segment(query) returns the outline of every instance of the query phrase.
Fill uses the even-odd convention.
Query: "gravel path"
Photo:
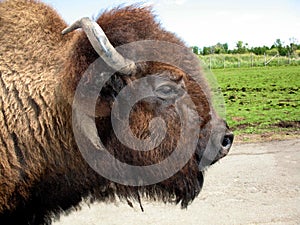
[[[90,207],[84,205],[81,211],[74,212],[67,216],[62,216],[60,220],[55,222],[54,225],[96,225],[100,224],[107,225],[178,225],[186,224],[188,225],[211,224],[217,225],[246,224],[262,224],[279,225],[300,224],[300,139],[295,140],[262,143],[234,145],[229,155],[217,164],[210,168],[206,174],[204,188],[200,195],[187,210],[181,210],[179,206],[165,205],[161,203],[151,203],[143,201],[145,212],[141,212],[138,203],[132,208],[123,203],[109,204],[96,203]]]

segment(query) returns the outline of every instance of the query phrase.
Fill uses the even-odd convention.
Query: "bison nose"
[[[228,133],[224,135],[221,145],[223,150],[224,151],[228,153],[232,145],[234,137],[233,133]]]
[[[221,142],[221,148],[219,154],[218,160],[224,157],[228,154],[233,142],[234,137],[233,133],[226,133],[223,138]]]
[[[199,169],[201,171],[206,167],[210,165],[212,165],[228,154],[231,147],[233,143],[234,137],[233,133],[230,132],[228,127],[225,123],[225,126],[222,124],[218,126],[213,130],[207,145],[205,151],[199,154],[200,158]]]

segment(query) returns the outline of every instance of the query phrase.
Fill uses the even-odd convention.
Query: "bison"
[[[203,175],[205,167],[200,164],[205,158],[205,151],[216,153],[211,160],[207,160],[207,166],[214,163],[227,154],[233,141],[233,136],[224,120],[219,117],[213,107],[209,87],[203,77],[203,72],[191,54],[181,54],[170,49],[144,48],[139,44],[139,51],[150,51],[152,56],[159,58],[166,53],[166,57],[175,59],[179,66],[153,60],[135,62],[132,58],[135,52],[129,54],[116,47],[145,40],[149,40],[172,44],[184,48],[185,44],[174,34],[165,30],[156,19],[150,7],[134,6],[124,6],[103,12],[95,22],[85,17],[66,29],[67,25],[54,10],[39,1],[29,0],[7,0],[0,3],[0,176],[0,224],[50,224],[52,216],[77,206],[82,199],[89,201],[113,201],[117,198],[127,201],[135,200],[139,202],[141,197],[164,202],[179,203],[184,209],[199,193],[203,184]],[[105,160],[93,168],[94,151],[107,152],[119,161],[140,168],[161,163],[173,153],[183,132],[187,136],[196,136],[195,149],[190,149],[185,137],[178,156],[171,161],[171,167],[176,167],[186,151],[193,151],[186,163],[174,173],[157,182],[136,184],[116,181],[98,172],[97,168],[109,170],[116,160]],[[152,119],[159,117],[155,129],[163,129],[157,125],[164,121],[165,136],[161,143],[146,151],[138,151],[120,141],[114,130],[112,112],[119,94],[126,87],[143,78],[147,78],[145,88],[150,88],[155,95],[136,102],[129,111],[128,122],[130,129],[117,128],[118,132],[126,136],[131,132],[133,137],[145,142],[153,133]],[[113,73],[104,83],[103,87],[97,94],[94,107],[90,107],[91,97],[88,92],[113,68]],[[187,128],[193,126],[200,132],[196,135],[181,130],[181,119],[188,119]],[[87,159],[84,151],[91,151],[91,158]],[[119,101],[118,107],[127,107],[125,102]],[[135,178],[142,181],[144,174],[138,174]],[[87,72],[92,66],[97,73]],[[100,65],[93,66],[96,60],[101,60]],[[96,146],[101,141],[104,150]],[[80,83],[83,87],[84,93],[78,87]],[[114,115],[118,121],[120,112]],[[134,93],[134,84],[129,93]],[[190,100],[183,100],[187,94]],[[151,81],[152,76],[160,77]],[[76,100],[81,106],[76,108]],[[157,170],[153,178],[161,172]],[[78,27],[83,30],[74,32]],[[178,104],[182,109],[176,110]],[[161,139],[159,135],[153,138]],[[124,171],[118,170],[121,175]]]

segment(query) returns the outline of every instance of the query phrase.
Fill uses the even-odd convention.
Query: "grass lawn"
[[[283,66],[280,67],[246,68],[232,69],[217,69],[212,71],[216,77],[224,95],[225,99],[227,121],[236,134],[262,134],[268,132],[279,132],[300,131],[300,66]]]

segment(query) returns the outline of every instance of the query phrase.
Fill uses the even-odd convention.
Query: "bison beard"
[[[214,162],[223,157],[228,153],[233,137],[227,130],[225,122],[218,119],[210,103],[208,91],[204,83],[202,88],[186,74],[177,68],[166,64],[150,62],[135,65],[134,71],[127,76],[118,73],[113,76],[99,95],[99,104],[96,108],[96,124],[99,137],[109,152],[121,161],[134,165],[150,165],[161,161],[170,155],[176,146],[180,131],[179,119],[172,104],[166,106],[158,99],[152,102],[142,101],[135,105],[130,116],[131,129],[137,138],[144,139],[149,135],[148,127],[152,117],[161,116],[166,123],[168,130],[166,138],[157,148],[146,152],[133,151],[120,143],[114,133],[109,115],[115,97],[121,89],[131,81],[152,74],[157,74],[174,79],[174,82],[184,82],[186,90],[196,106],[200,119],[200,133],[197,148],[194,155],[183,168],[170,178],[157,184],[139,187],[121,185],[104,178],[97,173],[85,162],[75,142],[72,129],[72,104],[76,88],[85,71],[99,56],[92,46],[84,31],[74,32],[62,37],[61,32],[67,26],[54,10],[40,2],[23,0],[0,1],[0,153],[0,224],[29,224],[34,225],[51,223],[51,217],[77,206],[82,199],[90,201],[114,201],[117,197],[130,203],[131,199],[140,201],[140,196],[165,202],[180,203],[184,209],[199,193],[203,184],[203,175],[199,168],[199,163],[215,124],[224,130],[224,146],[217,142],[220,153]],[[149,8],[131,6],[104,12],[97,21],[114,47],[141,40],[158,40],[184,46],[183,42],[173,34],[162,29]],[[187,71],[200,73],[198,66],[188,58],[182,58],[182,63]],[[88,82],[92,77],[82,77]]]

